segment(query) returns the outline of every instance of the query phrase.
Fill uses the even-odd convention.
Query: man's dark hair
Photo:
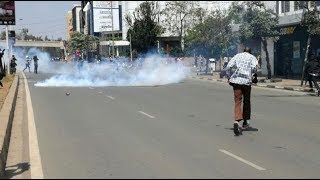
[[[247,47],[245,47],[244,52],[247,52],[251,54],[251,48]]]

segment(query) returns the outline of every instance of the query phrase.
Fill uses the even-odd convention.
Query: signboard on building
[[[15,5],[14,1],[0,1],[0,25],[15,25]]]
[[[279,32],[281,34],[279,35],[284,35],[293,34],[294,30],[295,30],[296,26],[291,26],[293,27],[287,27],[281,28]]]
[[[104,32],[119,31],[120,29],[120,25],[119,6],[118,1],[93,1],[93,16],[94,28],[94,32]]]
[[[93,1],[93,8],[111,8],[111,6],[112,4],[112,8],[118,8],[119,6],[118,1]]]

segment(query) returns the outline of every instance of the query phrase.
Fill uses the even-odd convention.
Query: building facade
[[[72,27],[73,31],[81,32],[80,23],[80,17],[81,5],[74,5],[74,8],[72,10]]]
[[[274,61],[273,65],[274,75],[278,76],[293,77],[301,77],[305,56],[306,49],[307,45],[307,27],[301,26],[301,22],[303,11],[303,1],[276,1],[275,3],[276,11],[279,15],[279,19],[278,30],[280,33],[279,39],[273,44],[274,56]],[[318,55],[320,52],[320,39],[316,36],[311,36],[310,51]],[[316,5],[319,9],[320,3],[318,0],[315,4],[309,1],[308,7],[312,8]]]
[[[73,31],[72,20],[72,11],[68,11],[66,19],[67,23],[67,29],[66,27],[67,34],[67,38],[65,39],[70,40],[72,31]]]

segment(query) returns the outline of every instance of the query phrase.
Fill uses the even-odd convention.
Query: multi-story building
[[[291,76],[301,76],[305,55],[307,44],[307,29],[305,26],[301,26],[301,22],[303,11],[303,4],[301,3],[309,2],[308,7],[312,8],[316,5],[319,10],[320,2],[318,1],[299,1],[277,1],[274,2],[277,14],[279,15],[279,20],[278,29],[281,35],[278,40],[274,43],[274,47],[269,48],[274,50],[274,61],[273,66],[274,74],[278,76],[285,75],[287,71]],[[320,52],[320,38],[315,36],[311,38],[310,51],[318,55]]]
[[[81,5],[74,5],[74,8],[72,10],[72,27],[73,31],[81,32],[80,23],[80,17]]]
[[[68,11],[66,19],[67,23],[67,29],[66,27],[67,35],[67,40],[70,40],[72,31],[73,31],[72,20],[72,11]]]

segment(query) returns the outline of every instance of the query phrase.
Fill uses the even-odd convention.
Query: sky
[[[45,37],[46,34],[50,38],[56,39],[60,37],[65,40],[66,38],[66,27],[67,21],[66,23],[67,12],[71,11],[75,4],[81,4],[80,1],[15,1],[15,7],[16,25],[11,26],[11,29],[16,31],[16,33],[20,33],[22,28],[29,28],[29,34]]]

